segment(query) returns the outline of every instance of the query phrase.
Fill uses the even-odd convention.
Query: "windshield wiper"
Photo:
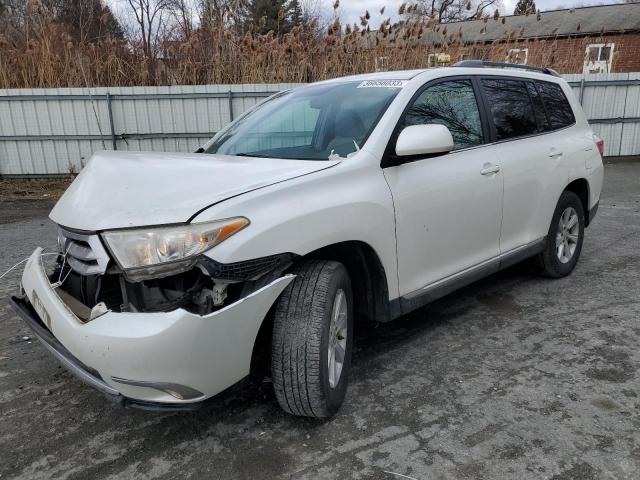
[[[250,153],[246,153],[242,152],[244,153],[237,153],[232,155],[234,156],[245,157],[264,158],[272,158],[270,159],[276,158],[280,158],[278,157],[263,155],[256,154]]]

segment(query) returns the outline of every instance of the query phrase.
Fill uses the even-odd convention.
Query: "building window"
[[[509,63],[526,65],[528,60],[528,48],[523,48],[521,49],[510,49],[507,54],[506,58],[506,62]]]
[[[375,58],[375,71],[378,72],[384,71],[388,70],[387,63],[388,65],[388,56],[380,56]]]
[[[583,73],[587,74],[592,73],[607,73],[611,72],[612,61],[613,59],[614,43],[609,44],[591,44],[587,46],[585,53],[585,57],[583,69]]]
[[[460,60],[489,60],[489,48],[483,48],[473,47],[465,53],[461,55]]]
[[[451,58],[449,54],[441,53],[428,54],[428,65],[427,63],[428,68],[448,66],[451,62]]]

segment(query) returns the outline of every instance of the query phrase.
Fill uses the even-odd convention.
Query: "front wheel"
[[[348,273],[342,264],[334,261],[312,260],[301,264],[291,272],[297,275],[278,300],[276,305],[272,343],[272,374],[275,393],[280,406],[286,411],[295,415],[313,417],[328,417],[337,412],[346,395],[351,356],[353,333],[353,302],[351,285]]]
[[[557,278],[569,275],[575,267],[580,255],[584,237],[585,218],[582,203],[577,195],[570,191],[564,191],[560,197],[553,216],[547,237],[547,244],[545,250],[538,255],[537,262],[545,276]]]

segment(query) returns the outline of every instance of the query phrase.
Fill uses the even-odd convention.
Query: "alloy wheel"
[[[579,219],[577,211],[572,207],[567,207],[559,218],[558,229],[556,236],[556,253],[558,258],[561,263],[568,263],[573,257],[577,247],[580,231]]]
[[[346,352],[348,329],[348,309],[346,296],[344,290],[340,289],[336,293],[334,300],[331,317],[331,322],[329,334],[328,353],[328,370],[329,384],[331,388],[335,388],[339,382],[345,360]]]

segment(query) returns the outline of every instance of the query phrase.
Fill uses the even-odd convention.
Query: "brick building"
[[[631,3],[549,11],[525,15],[483,19],[439,25],[435,30],[430,30],[422,39],[430,45],[429,66],[444,66],[460,60],[476,59],[549,66],[563,73],[640,72],[640,3]],[[449,47],[455,42],[458,46],[454,51]]]

